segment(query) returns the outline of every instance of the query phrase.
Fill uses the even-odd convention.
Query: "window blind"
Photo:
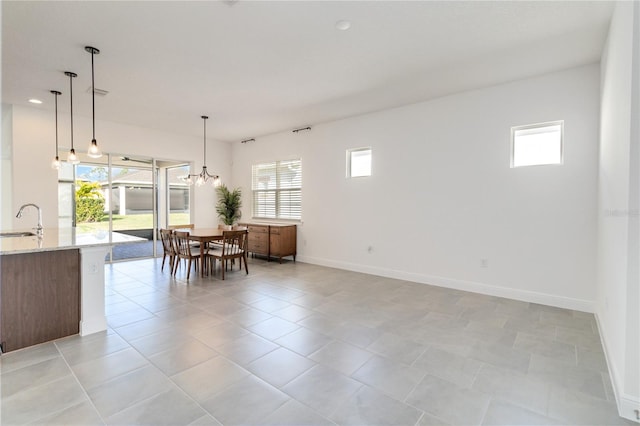
[[[253,217],[260,218],[289,219],[301,219],[301,189],[302,185],[301,166],[301,159],[296,159],[257,164],[252,166],[253,215]]]

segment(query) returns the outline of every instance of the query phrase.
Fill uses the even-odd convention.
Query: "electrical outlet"
[[[488,259],[484,259],[484,258],[480,260],[480,264],[481,268],[488,268]]]
[[[373,246],[369,245],[371,246],[368,246],[367,251],[370,255],[373,251]]]

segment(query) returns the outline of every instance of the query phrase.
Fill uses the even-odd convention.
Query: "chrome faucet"
[[[37,225],[35,229],[38,236],[42,236],[43,234],[42,217],[42,213],[40,207],[35,204],[31,203],[28,203],[21,206],[16,216],[16,218],[21,218],[23,213],[23,211],[26,207],[31,206],[37,209],[38,213],[38,221]]]

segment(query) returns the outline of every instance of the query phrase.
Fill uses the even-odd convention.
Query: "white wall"
[[[243,218],[251,216],[251,164],[264,161],[301,157],[303,164],[303,220],[298,229],[298,254],[302,261],[459,288],[590,311],[595,294],[597,149],[599,100],[599,67],[592,65],[394,109],[314,126],[310,132],[287,132],[259,138],[254,142],[233,145],[233,184],[245,189]],[[510,169],[510,126],[565,119],[565,165]],[[373,147],[373,176],[369,178],[345,179],[345,149],[366,146]],[[481,268],[481,259],[488,259],[488,268]]]
[[[42,207],[44,227],[58,227],[57,172],[49,167],[55,153],[55,123],[53,113],[36,108],[13,106],[12,166],[12,194],[7,194],[3,183],[2,203],[9,202],[14,216],[21,204],[32,202]],[[106,153],[137,155],[161,159],[193,162],[194,170],[200,172],[202,165],[203,142],[202,137],[187,136],[105,121],[96,121],[96,136],[101,149]],[[192,219],[200,226],[215,226],[218,222],[215,212],[216,195],[213,186],[194,188],[195,204]],[[231,161],[229,145],[209,139],[207,143],[207,165],[209,170],[219,174],[225,183],[229,181]],[[91,139],[91,120],[74,114],[74,144],[77,152],[86,151]],[[69,115],[60,111],[58,120],[60,148],[70,148]],[[34,226],[36,222],[36,213],[31,209],[26,211],[22,219],[12,219],[11,228],[22,229]],[[194,117],[194,126],[199,129],[201,125],[200,117]]]
[[[597,301],[596,311],[620,413],[624,417],[636,419],[633,409],[640,409],[640,352],[639,348],[640,322],[638,311],[640,278],[638,272],[639,263],[640,217],[640,133],[637,125],[640,120],[639,96],[640,88],[640,17],[640,8],[637,2],[619,2],[616,6],[601,63],[601,123],[599,165]]]

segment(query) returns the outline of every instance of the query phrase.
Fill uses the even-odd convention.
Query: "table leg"
[[[204,260],[205,256],[204,255],[205,248],[205,244],[202,240],[200,243],[200,260],[201,276],[204,277],[205,267]]]

